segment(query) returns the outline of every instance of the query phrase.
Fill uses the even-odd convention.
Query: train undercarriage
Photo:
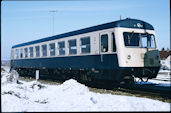
[[[40,79],[44,79],[59,80],[64,81],[72,78],[75,79],[80,82],[85,83],[102,84],[102,85],[109,84],[131,84],[135,82],[135,77],[139,78],[142,81],[146,82],[149,80],[147,79],[156,78],[157,74],[159,70],[159,67],[155,67],[157,68],[121,68],[121,69],[116,71],[108,70],[99,70],[92,68],[91,70],[85,69],[74,70],[70,68],[66,69],[60,69],[62,68],[54,69],[44,69],[26,68],[15,68],[15,69],[19,74],[21,76],[35,77],[36,71],[37,70],[39,70],[39,73]]]

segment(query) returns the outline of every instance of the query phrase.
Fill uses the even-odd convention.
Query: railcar
[[[36,70],[40,70],[40,74],[57,79],[64,79],[75,78],[79,80],[87,81],[92,82],[99,82],[104,83],[105,80],[107,82],[120,83],[123,81],[132,80],[135,76],[141,79],[145,78],[149,79],[157,76],[160,66],[160,59],[159,52],[157,48],[156,36],[155,31],[152,25],[142,20],[126,18],[126,19],[119,20],[95,26],[74,31],[52,36],[16,45],[12,46],[11,55],[11,69],[17,70],[19,74],[26,74],[29,76],[34,75]]]

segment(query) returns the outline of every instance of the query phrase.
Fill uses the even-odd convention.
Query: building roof
[[[19,47],[27,45],[34,44],[47,41],[58,39],[71,36],[77,35],[90,32],[106,29],[118,27],[134,28],[141,29],[145,29],[154,30],[153,26],[150,24],[141,20],[126,18],[128,19],[126,19],[115,21],[108,23],[103,24],[95,26],[82,29],[74,31],[61,34],[52,36],[50,37],[48,37],[37,40],[24,43],[13,46],[11,47],[14,48]]]
[[[171,51],[166,50],[162,50],[161,52],[160,50],[160,56],[161,60],[164,59],[166,59],[170,54],[171,56]]]

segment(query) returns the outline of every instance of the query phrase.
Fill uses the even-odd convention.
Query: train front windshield
[[[132,47],[147,48],[156,48],[155,38],[153,34],[143,33],[126,32],[123,33],[124,38],[124,42],[126,47]]]

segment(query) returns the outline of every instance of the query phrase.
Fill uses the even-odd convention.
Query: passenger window
[[[39,46],[35,46],[36,53],[36,57],[40,57],[40,47]]]
[[[115,39],[115,35],[116,34],[112,33],[112,39],[113,45],[112,43],[113,46],[112,51],[115,52],[116,52],[116,46]]]
[[[70,40],[68,41],[69,45],[69,54],[77,54],[76,39],[72,40]]]
[[[16,49],[16,54],[15,52],[16,55],[16,59],[19,59],[19,49]]]
[[[30,55],[31,59],[33,56],[33,47],[29,47]]]
[[[47,45],[42,45],[42,52],[43,54],[41,55],[46,56],[47,56]]]
[[[25,59],[26,58],[28,57],[28,48],[24,48]]]
[[[62,42],[58,42],[59,55],[65,55],[65,42],[63,40]]]
[[[20,58],[23,58],[23,48],[21,48],[20,51]]]
[[[108,52],[108,35],[106,34],[102,35],[101,36],[101,52]]]
[[[51,43],[53,44],[49,44],[50,48],[50,56],[55,56],[55,43]]]
[[[81,53],[90,53],[90,37],[87,37],[79,39],[81,40]]]

